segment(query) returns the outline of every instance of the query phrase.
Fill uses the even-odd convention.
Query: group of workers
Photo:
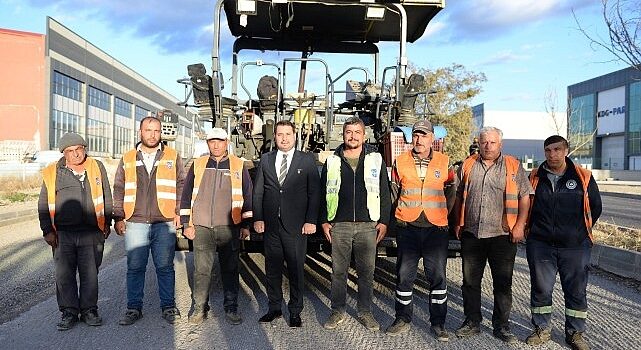
[[[494,304],[492,322],[494,336],[510,345],[518,341],[510,329],[509,317],[512,306],[512,278],[518,243],[527,238],[526,250],[531,280],[531,319],[534,329],[525,342],[537,346],[551,339],[552,292],[558,272],[565,297],[565,341],[574,349],[589,349],[584,335],[587,312],[586,292],[592,239],[591,229],[602,211],[599,190],[591,173],[568,159],[569,144],[563,137],[556,135],[544,140],[545,161],[528,176],[518,160],[502,153],[502,130],[492,127],[482,127],[474,152],[453,173],[448,156],[433,149],[434,129],[428,120],[417,121],[412,127],[412,149],[399,155],[391,166],[391,180],[381,154],[365,143],[365,124],[357,117],[347,119],[343,125],[343,142],[324,163],[320,176],[313,155],[296,150],[296,129],[290,121],[277,121],[274,132],[277,149],[262,156],[253,183],[244,161],[229,152],[229,135],[224,129],[214,128],[207,132],[208,154],[196,159],[186,173],[178,153],[161,142],[161,121],[149,116],[140,122],[140,143],[124,155],[117,168],[112,195],[104,166],[86,153],[87,142],[79,134],[67,133],[58,141],[63,158],[44,169],[39,205],[40,225],[47,243],[53,247],[56,276],[56,294],[62,317],[56,328],[67,331],[80,320],[93,327],[103,324],[98,312],[98,269],[113,219],[116,233],[124,237],[127,256],[127,307],[119,325],[131,325],[142,317],[145,274],[150,251],[155,265],[163,319],[172,324],[182,316],[175,304],[174,252],[177,228],[182,227],[184,236],[193,240],[194,262],[191,311],[187,323],[198,326],[207,317],[215,255],[217,251],[223,288],[225,321],[235,326],[244,322],[238,309],[240,241],[250,236],[250,228],[264,237],[265,268],[268,309],[258,322],[268,323],[283,316],[282,274],[286,268],[290,291],[287,307],[290,327],[301,327],[304,293],[304,267],[308,235],[317,233],[317,223],[331,245],[331,312],[323,327],[336,330],[346,319],[348,269],[353,258],[357,276],[357,320],[370,331],[382,328],[372,313],[374,275],[378,243],[385,237],[391,220],[395,220],[398,255],[396,263],[395,321],[384,330],[390,337],[408,332],[412,321],[414,284],[421,257],[429,290],[430,330],[439,341],[450,340],[445,325],[448,299],[446,270],[450,226],[461,243],[463,279],[464,323],[454,332],[459,339],[481,333],[481,281],[488,262],[492,273]]]

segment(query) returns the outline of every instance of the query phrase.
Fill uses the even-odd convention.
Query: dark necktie
[[[283,153],[282,160],[279,173],[278,180],[281,186],[282,186],[287,174],[287,154],[285,153]]]

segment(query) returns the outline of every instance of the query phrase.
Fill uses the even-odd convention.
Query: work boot
[[[141,310],[133,309],[127,309],[127,310],[124,316],[120,319],[119,324],[120,325],[130,325],[134,323],[138,320],[143,317]]]
[[[574,350],[589,350],[589,346],[588,344],[583,337],[583,333],[581,332],[575,332],[571,334],[566,333],[565,340],[566,343]]]
[[[364,326],[369,330],[374,331],[376,331],[380,329],[380,324],[376,321],[371,312],[367,312],[360,314],[357,316],[357,320]]]
[[[163,319],[170,324],[174,324],[177,320],[181,318],[181,316],[179,310],[175,307],[168,307],[164,309],[163,308],[162,315]]]
[[[74,327],[78,320],[78,316],[72,312],[70,311],[65,310],[62,314],[61,320],[57,325],[57,329],[60,331],[64,331],[69,330]]]
[[[449,340],[449,335],[447,331],[445,329],[443,325],[431,325],[431,330],[434,334],[437,340],[441,342],[448,342]]]
[[[494,329],[493,334],[495,337],[499,339],[508,344],[514,344],[518,342],[518,340],[510,330],[506,327],[499,327],[501,328]]]
[[[410,323],[400,318],[396,318],[394,322],[386,329],[385,333],[390,336],[395,336],[400,335],[409,331],[410,327]]]
[[[102,319],[98,314],[97,309],[91,309],[86,311],[81,314],[80,320],[86,323],[87,325],[92,326],[101,326],[102,324]]]
[[[236,310],[230,310],[225,313],[225,319],[229,324],[234,325],[240,325],[243,321],[242,317],[239,314]]]
[[[529,345],[535,346],[537,345],[541,345],[545,343],[551,339],[551,334],[550,329],[546,328],[536,327],[534,331],[526,338],[525,342]]]
[[[322,326],[326,329],[335,329],[339,326],[338,325],[344,322],[346,317],[344,312],[334,311],[333,310],[328,319]]]
[[[460,338],[466,337],[478,334],[480,333],[480,328],[479,323],[478,323],[471,321],[466,320],[462,325],[462,326],[455,331],[456,336]]]

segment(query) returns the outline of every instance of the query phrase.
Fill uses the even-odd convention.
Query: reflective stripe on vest
[[[447,216],[448,214],[446,200],[443,189],[448,176],[448,170],[449,158],[440,152],[432,151],[432,158],[429,163],[424,181],[420,180],[416,168],[414,158],[411,150],[398,156],[396,160],[396,170],[398,174],[400,182],[400,190],[398,204],[395,213],[397,219],[407,222],[412,222],[418,219],[422,211],[429,222],[437,226],[447,226]]]
[[[506,172],[506,184],[504,194],[504,204],[503,221],[511,231],[516,223],[518,212],[518,186],[516,180],[516,175],[520,166],[518,159],[504,154],[503,159],[505,164]],[[467,198],[469,185],[470,175],[473,166],[480,156],[476,154],[469,157],[464,161],[462,166],[463,172],[463,177],[462,182],[464,186],[463,195],[463,199],[461,202],[459,226],[464,226],[465,204]]]
[[[233,155],[229,155],[230,166],[231,190],[231,214],[234,224],[238,224],[245,218],[250,218],[253,216],[251,211],[248,211],[241,214],[244,201],[242,186],[243,168],[243,161],[239,158]],[[194,186],[192,192],[191,206],[192,208],[199,191],[199,186],[202,180],[207,163],[211,156],[202,156],[194,161]],[[181,208],[180,213],[183,215],[190,215],[190,219],[189,223],[191,227],[193,218],[191,215],[192,211],[191,209]]]
[[[380,171],[382,164],[382,156],[378,153],[370,153],[365,155],[364,164],[364,180],[367,193],[367,205],[369,216],[372,221],[378,221],[380,218]],[[326,162],[327,168],[326,191],[326,199],[327,205],[328,221],[332,221],[335,217],[338,206],[339,196],[339,192],[341,184],[341,158],[336,155],[330,155]]]
[[[589,200],[588,189],[591,176],[591,172],[577,164],[573,163],[575,170],[578,175],[581,182],[584,194],[583,193],[583,198],[584,220],[589,237],[592,242],[594,242],[592,231],[592,223],[591,210]],[[535,194],[539,179],[538,172],[538,168],[536,168],[531,171],[529,179]],[[531,195],[530,202],[529,213],[531,213],[536,195]],[[528,220],[530,220],[531,215],[528,215]],[[530,227],[529,221],[526,227]]]
[[[176,201],[176,177],[177,152],[171,148],[165,147],[161,158],[153,164],[156,169],[155,176],[157,202],[159,210],[164,217],[169,219],[175,217]],[[126,219],[129,219],[133,214],[136,202],[137,180],[137,167],[144,166],[143,162],[136,159],[138,150],[134,149],[129,151],[123,156],[123,160],[125,175],[125,190],[123,204]]]
[[[104,230],[105,226],[105,218],[104,195],[102,185],[102,175],[97,162],[92,157],[87,157],[85,161],[86,178],[91,190],[91,195],[98,226],[100,230]],[[47,196],[49,212],[52,224],[55,231],[55,222],[54,222],[56,207],[55,200],[57,168],[57,162],[55,162],[46,167],[42,172],[43,179],[47,192]]]

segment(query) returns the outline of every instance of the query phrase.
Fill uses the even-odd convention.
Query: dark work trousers
[[[280,311],[283,299],[282,284],[282,278],[284,263],[286,263],[290,289],[290,299],[288,303],[288,307],[290,315],[299,315],[303,309],[304,275],[304,265],[306,256],[307,242],[307,236],[302,234],[302,232],[291,233],[286,231],[279,218],[277,230],[265,231],[264,242],[265,262],[265,266],[267,281],[267,291],[269,302],[269,311]]]
[[[68,311],[75,314],[97,308],[98,294],[98,270],[103,258],[104,240],[103,232],[96,230],[78,232],[70,231],[58,231],[58,246],[54,251],[57,302],[60,311]],[[76,279],[76,273],[79,277],[79,285]]]
[[[449,240],[447,227],[441,228],[436,226],[424,228],[409,225],[405,227],[398,227],[397,240],[398,246],[396,292],[396,299],[395,306],[397,319],[402,319],[407,322],[411,322],[413,311],[413,287],[417,274],[419,260],[423,257],[425,276],[429,286],[430,294],[429,303],[430,321],[432,325],[444,325],[447,312],[447,289],[446,270]]]
[[[493,283],[494,306],[492,317],[492,324],[494,329],[509,328],[509,316],[512,305],[512,280],[514,263],[517,249],[517,245],[511,242],[508,234],[496,237],[479,239],[469,232],[464,232],[461,237],[461,251],[463,271],[463,280],[462,293],[464,301],[464,313],[467,321],[478,323],[482,321],[481,308],[481,283],[486,263],[490,266]]]
[[[584,332],[587,313],[587,298],[586,291],[588,280],[591,251],[591,243],[589,239],[585,240],[581,246],[572,248],[558,248],[546,242],[528,239],[526,250],[531,279],[531,292],[532,324],[537,327],[544,328],[549,328],[550,319],[552,310],[552,295],[557,273],[559,274],[565,301],[565,333],[570,334],[577,332]]]
[[[353,253],[357,277],[358,294],[357,305],[358,314],[370,313],[373,296],[373,285],[376,257],[377,234],[375,226],[377,222],[338,222],[333,224],[331,231],[332,241],[331,309],[338,312],[345,312],[346,306],[348,271]]]
[[[194,305],[194,313],[203,312],[208,301],[211,284],[215,254],[217,250],[224,295],[224,312],[237,312],[237,301],[239,289],[239,226],[217,226],[211,228],[195,225],[195,237],[193,241],[194,255],[194,287],[192,292]]]

